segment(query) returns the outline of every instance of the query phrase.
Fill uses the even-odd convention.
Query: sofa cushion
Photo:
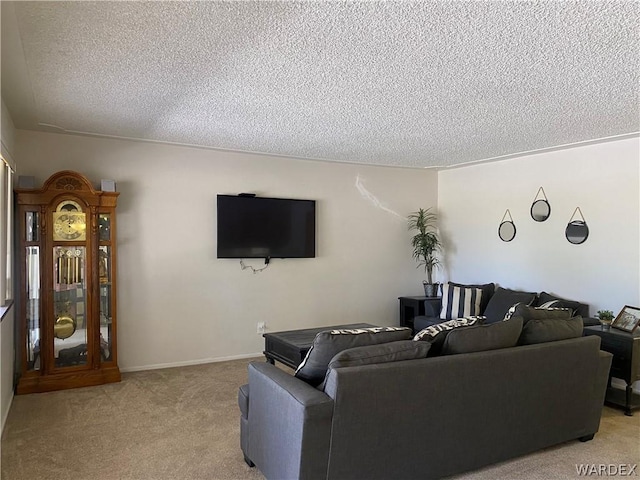
[[[394,341],[411,339],[412,329],[405,327],[372,327],[370,328],[329,330],[317,333],[310,349],[301,363],[295,371],[295,376],[314,386],[318,385],[323,381],[330,361],[338,353],[347,349],[361,346],[385,343]]]
[[[397,341],[380,344],[357,347],[344,350],[335,355],[328,364],[328,369],[354,366],[358,366],[371,364],[384,363],[421,358],[425,358],[431,346],[429,342],[417,342],[410,340]]]
[[[364,365],[385,363],[423,358],[426,358],[431,346],[429,342],[415,342],[411,340],[402,340],[379,344],[351,348],[338,353],[329,362],[324,381],[317,388],[324,391],[326,377],[331,369]]]
[[[536,293],[512,290],[498,287],[491,298],[483,315],[487,318],[485,323],[491,323],[504,320],[505,316],[510,308],[517,303],[523,303],[530,306],[536,298]]]
[[[570,319],[573,315],[572,309],[568,308],[557,308],[551,307],[547,308],[541,307],[534,307],[526,305],[522,303],[517,303],[510,308],[505,316],[505,320],[514,316],[522,317],[524,325],[531,319]]]
[[[535,344],[568,339],[581,337],[583,333],[583,324],[582,317],[578,316],[562,319],[555,318],[537,319],[532,319],[524,324],[518,343],[522,345]]]
[[[476,325],[466,328],[453,330],[446,336],[442,349],[442,355],[467,353],[513,347],[517,345],[523,326],[523,318],[514,316],[508,320],[493,323],[485,325]]]
[[[478,315],[481,313],[480,308],[483,296],[483,292],[482,288],[460,285],[449,282],[443,285],[443,289],[442,306],[440,314],[440,319],[453,319]]]
[[[547,302],[556,300],[559,303],[553,306],[564,308],[569,308],[573,309],[573,315],[579,315],[585,317],[589,317],[589,309],[588,305],[575,301],[567,300],[553,295],[543,291],[538,296],[534,305],[536,306],[540,306]]]

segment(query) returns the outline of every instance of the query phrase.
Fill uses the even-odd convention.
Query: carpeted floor
[[[237,387],[245,382],[248,359],[202,365],[124,374],[122,383],[49,393],[15,396],[2,437],[1,480],[173,480],[264,479],[259,471],[245,465],[239,446],[239,412],[237,406]],[[460,476],[455,479],[577,479],[576,464],[640,464],[640,412],[628,418],[620,411],[604,407],[600,431],[593,441],[585,443],[575,441]]]

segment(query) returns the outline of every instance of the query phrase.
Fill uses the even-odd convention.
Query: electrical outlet
[[[257,325],[257,333],[265,333],[266,329],[266,323],[264,322],[258,322]]]

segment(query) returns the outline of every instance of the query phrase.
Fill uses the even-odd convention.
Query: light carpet
[[[237,405],[237,388],[247,381],[247,359],[226,362],[123,374],[121,383],[47,393],[15,396],[2,437],[1,480],[181,480],[264,479],[259,470],[246,466],[239,445],[239,411]],[[605,407],[599,433],[589,442],[574,441],[453,478],[458,479],[574,479],[579,477],[575,466],[585,464],[640,464],[640,412],[628,418],[621,411]]]

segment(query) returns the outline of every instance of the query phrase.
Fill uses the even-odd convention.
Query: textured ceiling
[[[2,95],[17,128],[96,134],[335,161],[416,167],[447,166],[632,133],[640,131],[640,3],[636,1],[520,2],[137,2],[2,2]]]

